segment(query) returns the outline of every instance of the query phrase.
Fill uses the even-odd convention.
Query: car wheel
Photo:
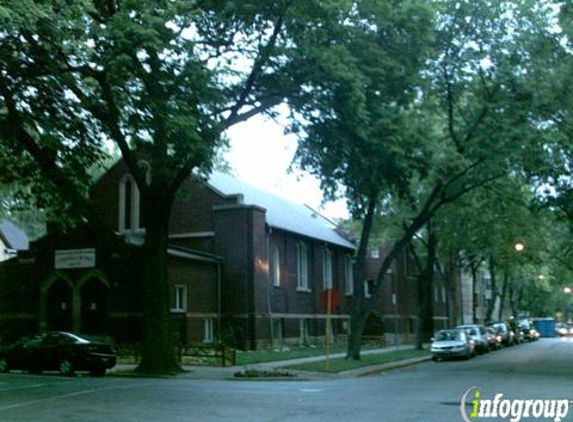
[[[106,372],[106,368],[102,367],[96,367],[91,369],[90,370],[90,374],[93,376],[99,377],[104,376]]]
[[[59,367],[59,371],[62,375],[67,376],[71,376],[73,375],[75,371],[72,362],[68,359],[64,359],[60,362]]]
[[[9,372],[9,368],[8,363],[5,357],[0,357],[0,373],[4,373]]]
[[[432,356],[432,361],[437,362],[439,359],[437,356]]]

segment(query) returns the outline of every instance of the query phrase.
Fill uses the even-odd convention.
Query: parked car
[[[475,346],[473,341],[464,329],[448,329],[438,331],[432,341],[431,347],[432,359],[436,361],[441,358],[448,358],[461,357],[466,359],[475,356]]]
[[[107,344],[93,342],[72,333],[64,332],[48,332],[28,339],[21,340],[13,345],[0,350],[0,372],[6,372],[10,370],[24,370],[34,373],[38,373],[55,370],[64,375],[73,375],[75,371],[87,371],[96,376],[103,376],[107,370],[116,365],[116,355],[112,346]]]
[[[539,333],[535,328],[533,324],[530,320],[526,319],[521,319],[519,322],[520,325],[526,341],[535,341],[539,339],[540,335]]]
[[[490,348],[490,350],[497,350],[499,349],[503,346],[502,341],[502,337],[494,328],[490,327],[485,327],[486,334]]]
[[[467,331],[471,339],[474,341],[476,352],[481,354],[488,353],[490,349],[484,326],[473,324],[467,324],[465,325],[460,325],[455,328],[459,329],[463,329]]]
[[[566,336],[570,335],[571,332],[569,328],[566,324],[559,322],[558,321],[555,325],[555,334],[559,336]]]
[[[515,339],[515,334],[510,328],[506,322],[502,321],[497,321],[495,322],[491,322],[485,325],[494,329],[501,337],[503,346],[512,346],[515,342],[514,337]]]

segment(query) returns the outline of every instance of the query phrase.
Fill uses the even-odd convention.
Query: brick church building
[[[348,333],[350,301],[353,289],[351,259],[355,246],[333,223],[311,209],[250,186],[228,175],[214,172],[206,182],[192,176],[185,182],[172,211],[169,238],[169,275],[173,320],[182,343],[195,343],[222,340],[240,347],[253,348],[272,343],[305,343],[326,336],[340,336]],[[139,289],[141,276],[139,247],[144,243],[145,223],[141,218],[139,191],[122,160],[98,180],[92,191],[93,205],[106,230],[82,227],[67,233],[49,232],[44,238],[32,243],[30,250],[0,266],[0,302],[6,305],[0,313],[0,338],[10,338],[23,333],[56,329],[111,336],[120,341],[137,341],[142,316]],[[323,292],[329,288],[336,290],[339,299],[333,311],[330,332],[326,333],[326,312]]]

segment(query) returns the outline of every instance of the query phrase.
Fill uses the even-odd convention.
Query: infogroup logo
[[[497,418],[508,419],[512,422],[519,422],[523,418],[547,419],[559,422],[568,415],[570,400],[566,399],[505,399],[503,393],[496,393],[492,399],[486,399],[482,397],[480,388],[474,386],[470,388],[463,394],[460,404],[460,410],[462,418],[464,422],[474,422],[480,419],[491,418]]]

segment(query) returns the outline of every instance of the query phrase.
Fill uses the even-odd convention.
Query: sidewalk
[[[311,357],[268,362],[245,365],[238,365],[227,367],[197,366],[187,365],[183,365],[184,372],[175,376],[178,378],[193,379],[227,380],[231,379],[252,380],[278,379],[279,378],[234,378],[234,374],[247,368],[254,369],[272,371],[283,367],[305,363],[325,360],[325,356],[315,356]],[[285,381],[294,380],[321,380],[335,378],[353,378],[365,376],[384,371],[394,369],[411,365],[429,360],[429,356],[410,359],[369,366],[337,373],[329,373],[301,371],[286,369],[289,372],[297,375],[297,377],[290,378],[286,377],[280,379]],[[401,350],[413,349],[412,345],[405,345],[367,350],[360,353],[364,355],[381,354]],[[121,372],[135,369],[136,364],[125,364],[119,363],[108,374],[121,376]],[[345,353],[330,354],[330,358],[343,358]]]

